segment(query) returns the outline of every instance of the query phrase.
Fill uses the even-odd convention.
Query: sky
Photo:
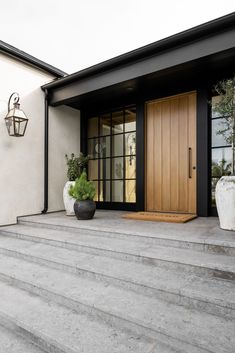
[[[235,0],[229,0],[160,0],[23,0],[0,0],[0,39],[62,70],[68,73],[72,73],[166,37],[195,26],[235,11]]]

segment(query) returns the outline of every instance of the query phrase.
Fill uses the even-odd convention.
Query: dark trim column
[[[47,213],[48,209],[48,178],[49,160],[49,111],[49,106],[48,99],[49,101],[48,92],[46,88],[44,91],[44,208],[42,211],[43,214]]]
[[[144,101],[139,101],[136,106],[137,113],[136,116],[136,211],[143,211],[145,208],[145,105]]]
[[[81,110],[80,113],[80,150],[83,154],[87,155],[87,120],[84,113]]]
[[[210,140],[210,124],[209,113],[210,109],[209,104],[209,96],[207,88],[198,88],[197,91],[197,212],[198,216],[209,216],[210,200],[210,189],[209,185],[210,179]]]

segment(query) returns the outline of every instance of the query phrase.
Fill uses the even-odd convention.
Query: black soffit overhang
[[[147,81],[150,76],[163,76],[169,72],[169,74],[177,70],[182,71],[183,66],[189,69],[200,67],[200,65],[214,65],[215,69],[220,67],[218,63],[223,62],[234,63],[235,55],[235,12],[227,15],[171,36],[153,43],[82,70],[42,86],[42,89],[50,92],[50,101],[51,105],[69,104],[77,101],[81,97],[95,91],[101,91],[108,87],[119,85],[128,89],[131,85],[137,83],[136,79],[146,78]]]

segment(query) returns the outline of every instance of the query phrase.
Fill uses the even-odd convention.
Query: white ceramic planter
[[[223,176],[218,182],[216,186],[216,202],[218,214],[220,222],[220,226],[222,229],[235,231],[235,176]]]
[[[75,215],[74,210],[74,205],[75,199],[70,196],[68,192],[70,188],[70,186],[75,184],[75,181],[67,181],[64,187],[63,192],[63,197],[64,205],[67,217],[68,216],[73,216]]]

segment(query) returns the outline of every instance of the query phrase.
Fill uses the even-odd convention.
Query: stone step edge
[[[168,238],[164,238],[164,234],[159,237],[155,237],[151,235],[143,235],[142,233],[134,232],[128,232],[124,231],[120,232],[114,229],[105,228],[97,231],[97,228],[89,226],[90,227],[78,227],[67,226],[55,225],[48,223],[43,223],[18,219],[18,224],[20,225],[31,226],[39,228],[50,229],[61,231],[77,232],[84,231],[92,232],[94,236],[108,238],[112,237],[118,239],[127,239],[131,237],[143,240],[144,238],[146,242],[162,244],[162,246],[168,246],[170,243],[172,247],[187,249],[193,249],[196,251],[201,251],[211,253],[222,254],[226,254],[229,256],[235,256],[235,247],[226,245],[219,243],[211,243],[206,240],[201,240],[201,242],[196,242],[187,240]],[[102,231],[102,235],[100,234]],[[187,246],[184,245],[187,244]]]
[[[78,353],[74,351],[74,350],[59,343],[54,339],[48,336],[29,327],[15,318],[10,316],[7,314],[0,311],[0,322],[2,326],[20,336],[45,352],[50,353]]]
[[[94,247],[86,245],[82,245],[73,243],[33,236],[18,233],[8,232],[5,231],[0,233],[0,236],[7,236],[12,238],[16,238],[36,243],[40,243],[56,247],[64,248],[68,250],[76,251],[84,253],[118,259],[120,260],[141,263],[154,266],[165,265],[165,267],[169,267],[175,269],[175,265],[177,264],[177,267],[185,271],[189,271],[193,268],[197,275],[202,275],[202,271],[205,276],[205,271],[209,273],[212,277],[221,278],[225,280],[230,280],[235,281],[235,271],[229,271],[209,266],[201,265],[203,266],[188,263],[170,260],[162,259],[135,254],[131,254],[127,252],[122,252],[113,250]]]
[[[55,261],[49,260],[34,256],[25,254],[12,250],[4,249],[4,252],[0,247],[0,252],[8,256],[19,258],[45,267],[49,267],[56,270],[62,270],[63,272],[89,279],[96,280],[108,283],[112,285],[116,285],[127,290],[171,303],[177,305],[183,306],[190,309],[196,309],[202,312],[217,316],[221,316],[225,318],[235,318],[235,308],[231,307],[231,302],[229,306],[224,302],[225,305],[219,304],[215,301],[210,302],[205,299],[191,296],[187,293],[182,294],[181,292],[159,288],[150,287],[144,284],[100,273],[61,263]],[[0,276],[5,274],[0,273]],[[164,295],[164,298],[161,296]]]
[[[0,274],[0,279],[11,285],[13,285],[20,289],[39,296],[45,300],[51,301],[68,309],[73,310],[79,314],[84,314],[106,323],[108,325],[114,327],[119,330],[131,333],[131,334],[143,336],[148,339],[154,340],[172,348],[177,344],[189,345],[209,353],[213,353],[211,351],[200,345],[190,339],[190,342],[178,338],[168,334],[165,330],[156,330],[155,328],[147,326],[140,322],[134,322],[132,318],[124,318],[118,315],[104,311],[96,307],[85,304],[73,299],[64,296],[58,293],[37,286],[21,280],[16,279],[16,278]],[[42,343],[47,342],[53,347],[61,346],[61,344],[56,344],[55,340],[44,336]],[[76,353],[69,348],[65,347],[58,353]],[[17,323],[16,321],[16,326],[21,326]],[[1,313],[0,311],[0,322],[1,320]],[[154,343],[153,348],[157,345]],[[35,333],[32,334],[37,337]],[[38,344],[41,344],[40,340]],[[31,342],[35,344],[34,341]]]

